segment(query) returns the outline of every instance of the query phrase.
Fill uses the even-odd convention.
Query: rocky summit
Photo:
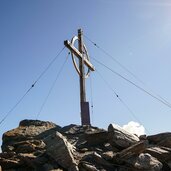
[[[24,120],[20,122],[19,127],[18,127],[3,134],[2,152],[0,155],[0,166],[2,171],[76,171],[148,171],[171,171],[171,133],[164,133],[148,136],[138,136],[131,134],[115,124],[111,124],[108,126],[108,130],[101,129],[96,127],[90,126],[69,125],[64,127],[61,127],[53,123],[36,120]]]

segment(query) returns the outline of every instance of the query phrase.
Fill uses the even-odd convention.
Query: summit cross
[[[80,99],[81,117],[81,124],[84,125],[91,125],[90,118],[89,102],[86,101],[86,96],[85,79],[89,77],[90,71],[95,71],[95,70],[94,66],[90,63],[90,60],[87,49],[84,43],[83,42],[83,32],[80,28],[78,31],[78,36],[74,36],[71,41],[67,40],[64,41],[64,44],[71,52],[73,63],[76,70],[79,75],[80,83]],[[75,41],[78,41],[78,50],[74,45]],[[76,62],[75,55],[79,60],[79,67]],[[88,69],[86,73],[85,72],[85,65],[86,65]]]

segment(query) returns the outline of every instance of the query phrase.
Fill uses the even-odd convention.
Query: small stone
[[[109,161],[113,161],[112,160],[114,156],[114,155],[113,151],[110,151],[103,153],[102,156],[105,160]]]
[[[141,140],[147,140],[147,136],[145,135],[140,135],[139,138]]]

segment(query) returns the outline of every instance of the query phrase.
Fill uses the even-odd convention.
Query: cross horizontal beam
[[[70,49],[71,52],[75,54],[74,55],[78,57],[80,59],[84,58],[83,57],[83,55],[72,45],[70,41],[66,40],[65,42],[64,40],[64,45],[69,49]],[[84,63],[91,71],[95,71],[95,69],[93,65],[86,59],[84,59]]]

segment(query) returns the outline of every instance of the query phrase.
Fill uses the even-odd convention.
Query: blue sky
[[[2,119],[5,115],[32,84],[49,63],[63,47],[63,41],[77,35],[77,29],[82,28],[85,35],[98,44],[145,83],[145,85],[143,85],[90,43],[86,38],[84,40],[90,55],[144,88],[157,93],[171,102],[171,60],[170,56],[171,32],[171,0],[89,0],[85,1],[75,0],[38,0],[0,0],[0,76],[1,80],[0,91],[0,119]],[[166,131],[171,131],[170,121],[171,119],[171,109],[142,92],[104,68],[93,60],[91,60],[93,64],[135,114],[150,134]],[[42,120],[48,120],[62,126],[67,125],[71,123],[80,124],[79,93],[79,81],[78,76],[73,66],[70,56],[48,100],[39,117]],[[93,98],[94,109],[91,115],[93,125],[105,128],[111,123],[116,123],[120,125],[126,124],[130,121],[137,121],[112,93],[100,77],[97,72],[91,73]],[[46,96],[60,68],[67,56],[68,51],[66,48],[58,59],[40,80],[32,90],[3,123],[0,130],[0,136],[5,131],[17,127],[20,120],[25,119],[35,119]],[[87,99],[91,102],[90,78],[87,81]]]

